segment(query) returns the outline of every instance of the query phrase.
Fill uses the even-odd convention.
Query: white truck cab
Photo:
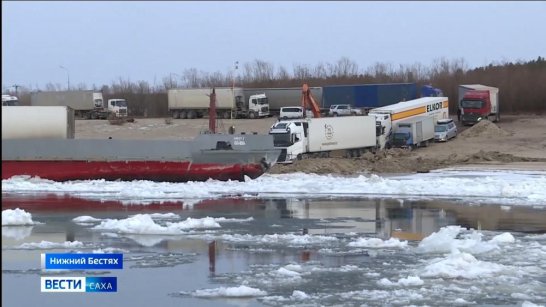
[[[127,101],[124,99],[118,98],[114,98],[116,99],[109,99],[108,102],[108,111],[111,113],[115,114],[116,117],[125,117],[128,115],[127,108]]]
[[[282,148],[281,154],[278,159],[278,163],[290,163],[296,159],[301,159],[303,155],[307,150],[306,146],[305,133],[304,125],[309,125],[305,120],[300,119],[298,120],[286,120],[280,121],[272,125],[268,134],[273,135],[274,145],[276,147]]]
[[[16,96],[8,95],[2,95],[2,106],[17,106],[19,105],[19,101],[17,97]]]
[[[251,95],[249,98],[249,118],[253,118],[257,114],[258,117],[267,117],[270,115],[268,99],[265,94],[254,94],[256,95]]]
[[[378,148],[380,149],[391,148],[392,124],[391,115],[388,113],[369,113],[368,116],[374,116],[376,119],[376,132]]]

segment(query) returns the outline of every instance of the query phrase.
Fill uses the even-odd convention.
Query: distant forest
[[[445,59],[435,60],[429,67],[419,64],[394,66],[390,64],[378,63],[363,70],[353,61],[345,57],[340,58],[335,64],[320,63],[313,67],[306,65],[294,65],[291,72],[281,66],[277,68],[272,64],[261,60],[245,63],[227,73],[217,72],[211,73],[200,71],[194,68],[187,69],[180,73],[172,73],[162,79],[160,85],[151,85],[146,81],[133,81],[121,78],[109,85],[88,87],[85,83],[71,87],[71,90],[93,89],[102,91],[105,99],[114,98],[124,98],[128,100],[130,116],[157,117],[168,116],[167,105],[167,90],[173,88],[224,87],[232,86],[249,88],[258,87],[301,87],[304,82],[313,87],[333,85],[391,83],[416,83],[419,89],[422,85],[431,85],[442,90],[450,100],[450,113],[456,112],[456,104],[459,84],[482,84],[499,88],[499,98],[501,105],[501,113],[509,114],[528,113],[543,114],[546,110],[546,59],[539,56],[536,60],[515,62],[493,63],[488,66],[468,69],[464,59],[449,60]],[[49,83],[42,89],[29,89],[21,86],[17,87],[17,94],[22,105],[30,105],[30,92],[37,90],[55,91],[67,89],[60,84]],[[9,94],[16,94],[14,87],[10,87]]]

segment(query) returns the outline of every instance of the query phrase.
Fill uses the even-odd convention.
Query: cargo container
[[[352,157],[359,156],[366,151],[376,151],[376,118],[368,116],[352,116],[350,117],[329,117],[279,121],[272,126],[269,133],[274,136],[274,146],[282,150],[278,160],[279,163],[289,163],[297,159],[301,159],[307,156],[314,155],[323,155],[328,156],[331,151],[336,150],[344,150],[346,155]]]
[[[343,85],[327,86],[323,87],[322,107],[327,108],[335,104],[349,104],[356,108],[360,108],[366,111],[370,109],[385,106],[407,100],[411,100],[417,98],[417,86],[413,83],[394,83],[390,84],[370,84],[348,85]]]
[[[271,112],[278,115],[280,110],[282,107],[297,106],[301,106],[302,92],[302,87],[293,87],[291,88],[244,88],[244,94],[247,98],[251,95],[261,94],[265,94],[268,99],[269,105]],[[323,91],[322,87],[310,87],[311,93],[315,98],[320,107],[322,103],[322,99]]]
[[[2,139],[33,139],[37,138],[58,139],[73,139],[75,132],[74,110],[65,106],[14,106],[10,107],[2,107]]]
[[[242,88],[227,88],[215,88],[217,117],[222,118],[251,118],[266,117],[270,116],[269,109],[268,97],[263,93],[246,96]],[[170,89],[168,92],[168,108],[173,118],[186,118],[190,119],[203,117],[208,112],[210,105],[210,95],[212,92],[212,88],[195,88],[193,89]]]
[[[470,85],[460,85],[458,91],[459,120],[462,121],[463,125],[471,125],[476,123],[483,119],[488,119],[497,122],[500,120],[499,100],[498,96],[499,92],[499,88],[476,84]]]

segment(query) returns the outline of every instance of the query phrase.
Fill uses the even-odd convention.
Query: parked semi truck
[[[63,106],[18,106],[16,107],[2,107],[2,139],[52,138],[57,139],[61,139],[74,138],[75,132],[74,110],[69,107]]]
[[[499,102],[498,95],[500,90],[496,87],[492,87],[479,84],[473,84],[471,85],[460,85],[458,91],[460,119],[463,125],[472,125],[484,119],[488,119],[496,122],[500,121]]]
[[[271,128],[269,134],[273,135],[274,141],[274,146],[281,149],[281,153],[278,159],[278,163],[290,163],[297,159],[301,159],[307,156],[319,155],[328,156],[331,151],[336,150],[344,150],[347,156],[360,156],[364,151],[376,151],[376,118],[368,116],[353,116],[351,117],[332,117],[310,118],[280,121],[274,124]]]
[[[246,98],[252,95],[265,94],[268,100],[270,111],[273,114],[278,115],[282,107],[296,106],[301,104],[302,88],[300,87],[292,87],[288,88],[244,88],[244,94]],[[310,87],[311,94],[315,97],[319,106],[322,104],[322,87]]]
[[[252,119],[260,117],[270,117],[268,98],[264,93],[250,95],[246,99],[242,88],[230,88],[215,88],[217,117],[222,118],[248,118]],[[213,88],[196,88],[194,89],[170,89],[168,92],[168,108],[173,118],[186,118],[190,119],[203,117],[204,114],[208,114],[210,103],[209,97]]]
[[[426,147],[434,138],[434,116],[422,116],[412,117],[398,121],[394,130],[393,139],[393,147],[413,149],[419,147]]]
[[[73,109],[76,117],[91,119],[106,119],[110,116],[121,117],[127,117],[127,103],[125,99],[110,99],[106,102],[104,101],[102,92],[87,90],[82,90],[80,91],[55,91],[45,92],[41,91],[31,93],[31,106],[66,106]]]
[[[427,116],[432,118],[433,123],[440,119],[445,119],[449,118],[449,105],[447,97],[424,97],[416,99],[402,102],[370,110],[368,115],[376,117],[377,123],[377,129],[378,141],[380,149],[392,147],[393,135],[394,129],[399,122],[418,116]]]
[[[417,86],[413,83],[393,83],[391,84],[369,84],[347,85],[341,85],[327,86],[323,87],[322,107],[328,108],[332,105],[343,104],[348,104],[355,108],[359,108],[367,111],[371,109],[389,105],[407,100],[412,100],[417,98]]]

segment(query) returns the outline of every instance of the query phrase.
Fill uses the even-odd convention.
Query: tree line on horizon
[[[393,83],[416,83],[419,89],[422,85],[431,85],[442,90],[451,102],[457,102],[458,86],[462,84],[482,84],[499,88],[499,95],[501,114],[533,113],[542,114],[546,109],[546,58],[539,56],[536,60],[512,62],[492,63],[486,66],[469,69],[464,59],[436,59],[429,67],[418,63],[411,65],[394,65],[382,63],[377,63],[365,69],[360,69],[357,63],[343,56],[335,64],[321,63],[314,66],[298,64],[294,65],[291,72],[282,66],[276,68],[273,64],[257,59],[241,66],[241,74],[235,74],[236,69],[226,73],[218,72],[209,73],[192,68],[184,70],[177,78],[173,78],[173,74],[163,78],[160,85],[151,85],[146,81],[132,81],[122,78],[107,85],[89,87],[82,83],[70,88],[72,90],[95,90],[103,92],[104,99],[115,98],[124,98],[128,100],[130,116],[157,117],[168,116],[167,103],[167,90],[174,88],[237,87],[252,88],[271,88],[300,87],[305,83],[313,87],[336,85]],[[43,90],[19,87],[17,94],[22,105],[30,105],[31,90]],[[47,83],[43,91],[56,91],[67,90],[59,84]],[[456,112],[456,103],[450,103],[450,113]],[[14,89],[7,92],[15,95]]]

